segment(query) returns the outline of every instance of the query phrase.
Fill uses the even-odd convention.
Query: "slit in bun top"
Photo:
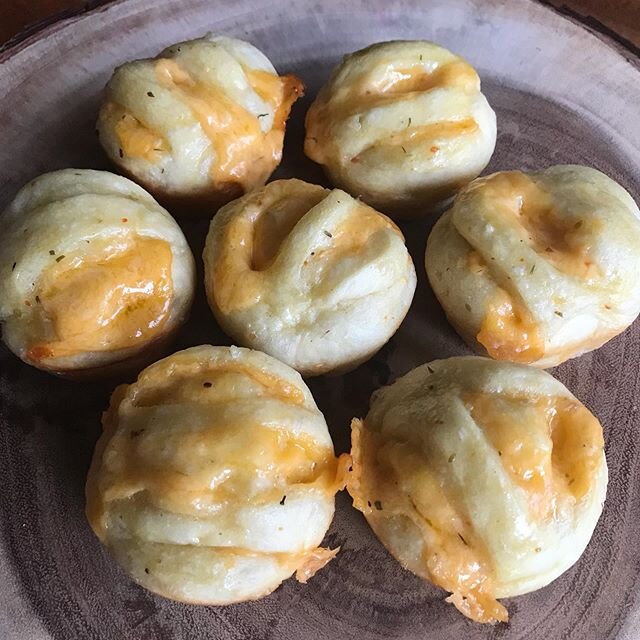
[[[200,346],[181,351],[144,369],[134,384],[117,388],[103,420],[104,430],[95,452],[87,482],[87,516],[94,531],[128,573],[143,586],[167,598],[198,604],[224,604],[261,598],[294,573],[302,583],[333,558],[338,551],[319,547],[334,515],[334,494],[344,486],[345,464],[336,459],[326,423],[298,372],[262,353],[235,347]]]
[[[598,420],[563,385],[546,372],[532,367],[477,357],[456,357],[424,364],[373,395],[368,416],[352,423],[352,471],[347,486],[356,508],[362,511],[379,539],[404,567],[452,593],[447,599],[465,615],[478,622],[507,621],[508,613],[496,599],[521,595],[545,586],[577,562],[590,540],[603,507],[608,482],[602,428]]]
[[[401,232],[390,219],[340,190],[331,190],[295,179],[272,182],[262,189],[226,205],[212,220],[204,252],[206,290],[210,306],[223,330],[241,344],[267,352],[306,375],[343,372],[353,368],[371,356],[392,337],[409,309],[416,286],[415,270]]]
[[[126,178],[102,171],[66,169],[42,175],[23,187],[0,217],[0,316],[3,340],[12,351],[27,363],[52,373],[73,376],[112,373],[119,369],[135,368],[156,358],[188,316],[193,296],[195,275],[193,256],[177,223],[147,192]]]
[[[307,113],[305,147],[306,155],[323,166],[330,179],[338,186],[385,212],[398,217],[410,217],[427,212],[480,174],[489,161],[496,143],[496,117],[480,89],[480,80],[475,70],[463,59],[438,45],[424,41],[394,41],[376,44],[345,57],[321,91]]]
[[[187,211],[210,210],[207,205],[217,206],[264,184],[281,160],[286,121],[293,103],[303,92],[302,82],[293,75],[279,76],[264,54],[247,42],[210,34],[202,38],[170,46],[155,58],[129,62],[117,68],[107,85],[97,127],[101,144],[114,163],[168,206]]]
[[[494,358],[550,367],[597,348],[627,328],[640,313],[640,213],[631,196],[618,184],[598,171],[583,166],[561,165],[528,174],[517,171],[501,172],[476,180],[457,197],[452,208],[436,224],[427,242],[426,267],[430,283],[450,322],[471,347]]]

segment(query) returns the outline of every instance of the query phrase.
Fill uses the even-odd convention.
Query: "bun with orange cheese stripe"
[[[447,599],[465,615],[478,622],[507,621],[508,611],[496,599],[525,594],[549,584],[575,563],[586,548],[601,513],[606,494],[607,474],[602,428],[598,420],[554,377],[536,368],[478,357],[455,357],[422,365],[390,385],[374,393],[367,418],[352,422],[352,469],[347,486],[357,508],[362,511],[379,539],[404,567],[451,593]]]
[[[118,370],[139,368],[158,357],[188,316],[194,292],[195,272],[193,257],[185,238],[175,220],[143,189],[126,178],[102,171],[66,169],[42,175],[24,186],[0,218],[0,319],[4,343],[27,363],[49,372],[72,377],[114,373]]]
[[[433,43],[424,41],[395,41],[376,44],[346,56],[323,88],[307,113],[306,124],[305,154],[322,165],[335,184],[385,212],[402,218],[424,213],[452,195],[480,173],[490,160],[496,141],[496,117],[480,89],[480,81],[476,72],[464,59]]]
[[[435,225],[427,243],[426,268],[431,286],[456,330],[471,346],[495,358],[549,367],[597,348],[627,328],[640,313],[640,213],[631,196],[618,184],[598,171],[583,166],[561,165],[528,174],[517,171],[501,172],[474,181],[456,199],[453,206]]]
[[[408,311],[416,286],[415,270],[401,232],[391,220],[340,190],[330,190],[295,179],[272,182],[262,189],[226,205],[212,220],[204,252],[205,282],[209,303],[221,327],[239,343],[267,352],[306,375],[346,371],[366,360],[391,338]]]
[[[223,604],[259,598],[271,592],[295,572],[297,579],[303,583],[335,556],[338,551],[319,547],[334,515],[334,494],[343,487],[344,466],[336,458],[325,420],[300,376],[289,367],[260,352],[234,347],[200,346],[181,351],[145,369],[134,384],[117,388],[103,419],[104,431],[96,448],[86,484],[87,516],[92,529],[131,577],[147,589],[171,599],[198,604]]]
[[[129,62],[117,68],[107,85],[97,124],[100,141],[112,161],[162,201],[185,209],[225,203],[263,184],[280,163],[286,122],[292,103],[302,94],[303,84],[294,76],[279,76],[270,61],[256,48],[244,41],[209,34],[202,38],[173,45],[154,58]]]

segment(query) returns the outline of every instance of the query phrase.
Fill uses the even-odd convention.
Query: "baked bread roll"
[[[154,58],[129,62],[117,68],[107,86],[97,125],[100,142],[113,162],[162,201],[186,209],[224,203],[263,184],[280,163],[286,122],[292,104],[303,92],[302,81],[291,75],[280,77],[265,55],[247,42],[210,34],[202,38],[173,45]]]
[[[462,58],[435,44],[423,41],[396,41],[376,44],[345,57],[321,91],[307,113],[305,147],[306,155],[323,166],[329,177],[335,184],[383,211],[403,218],[424,213],[452,195],[481,172],[490,160],[496,141],[496,117],[480,89],[480,80],[475,70]]]
[[[494,358],[550,367],[599,347],[629,326],[640,312],[640,213],[632,198],[622,187],[599,171],[582,166],[560,165],[529,174],[514,171],[497,173],[475,181],[458,196],[452,208],[436,224],[427,242],[426,267],[430,283],[450,322],[471,347]]]
[[[332,191],[298,180],[293,179],[272,182],[262,189],[226,205],[212,220],[204,252],[206,290],[209,303],[221,327],[239,343],[268,353],[307,375],[346,371],[366,360],[391,338],[409,309],[416,285],[415,270],[400,230],[386,217],[339,190]]]
[[[200,604],[223,604],[259,598],[271,592],[295,572],[303,583],[338,552],[318,547],[334,516],[334,493],[343,487],[344,472],[335,457],[327,426],[306,385],[295,371],[263,353],[235,347],[200,346],[181,351],[145,369],[134,384],[117,388],[103,419],[104,431],[97,446],[87,480],[87,516],[92,529],[131,577],[147,589],[171,599]]]
[[[144,190],[127,179],[107,172],[67,169],[42,175],[23,187],[0,218],[0,318],[4,343],[24,361],[47,372],[71,376],[113,373],[118,369],[138,367],[156,358],[188,316],[193,296],[195,276],[193,256],[179,227],[170,215]]]
[[[452,593],[448,598],[465,616],[480,622],[507,621],[507,611],[495,598],[517,596],[545,586],[574,564],[587,546],[602,510],[608,482],[601,423],[558,381],[540,369],[477,357],[457,357],[424,364],[373,395],[366,419],[352,421],[352,473],[347,485],[357,508],[364,513],[375,534],[404,567]]]

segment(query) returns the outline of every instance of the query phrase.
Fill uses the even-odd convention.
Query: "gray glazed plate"
[[[553,372],[598,415],[604,426],[610,481],[607,505],[586,553],[572,569],[543,590],[506,602],[512,618],[509,624],[483,628],[468,621],[443,601],[445,594],[403,570],[379,544],[345,494],[338,496],[336,516],[326,542],[343,547],[339,556],[305,586],[290,580],[262,601],[221,608],[180,605],[152,595],[129,581],[102,549],[84,520],[83,486],[102,411],[116,381],[91,384],[60,381],[26,367],[0,346],[0,637],[8,640],[75,639],[258,639],[373,638],[606,640],[640,638],[640,553],[640,377],[640,324],[636,325],[598,351],[561,366]],[[25,181],[44,171],[67,166],[109,168],[93,134],[100,91],[116,64],[158,52],[166,45],[210,30],[248,39],[267,53],[281,72],[296,72],[307,84],[307,98],[295,106],[279,176],[322,181],[322,174],[302,154],[301,141],[305,108],[342,54],[379,40],[414,38],[433,39],[469,59],[479,70],[487,96],[498,113],[499,133],[496,153],[487,171],[512,168],[533,169],[564,162],[589,164],[611,175],[637,197],[640,193],[640,67],[636,55],[531,0],[407,0],[396,2],[353,0],[217,0],[121,0],[99,10],[55,24],[0,53],[0,210]],[[467,352],[447,323],[424,278],[422,255],[431,220],[403,226],[421,278],[412,310],[396,336],[373,360],[346,377],[311,380],[311,389],[325,412],[338,450],[347,450],[350,417],[365,414],[370,391],[427,360]],[[177,348],[200,343],[228,344],[200,296],[189,324],[181,333]],[[206,224],[192,223],[186,230],[198,255]]]

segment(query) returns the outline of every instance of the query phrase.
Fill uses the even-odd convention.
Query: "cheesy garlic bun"
[[[347,488],[379,539],[405,568],[451,593],[447,599],[466,616],[478,622],[507,621],[507,610],[496,599],[515,596],[544,587],[574,564],[587,546],[600,515],[606,495],[607,473],[602,428],[597,419],[558,381],[543,370],[479,357],[456,357],[424,364],[373,395],[365,421],[352,421],[352,471]]]
[[[334,515],[334,495],[342,486],[343,469],[334,455],[332,442],[324,418],[299,374],[266,354],[241,348],[201,346],[181,351],[145,369],[134,384],[117,388],[103,419],[104,431],[97,445],[87,482],[87,516],[93,530],[131,577],[147,589],[171,599],[200,604],[223,604],[259,598],[271,592],[295,572],[303,583],[339,551],[318,548]]]
[[[295,179],[272,182],[262,189],[226,205],[212,220],[204,252],[205,282],[209,303],[221,327],[239,343],[269,353],[306,375],[343,372],[353,368],[371,356],[391,338],[409,309],[416,286],[415,270],[401,233],[391,220],[340,190],[330,190]]]
[[[250,44],[240,40],[210,34],[202,38],[170,46],[155,58],[129,62],[117,68],[107,85],[97,124],[100,141],[111,160],[163,202],[184,209],[219,205],[263,184],[280,163],[286,122],[292,104],[303,93],[303,84],[293,75],[280,77],[266,56]]]
[[[597,170],[581,166],[560,165],[529,174],[516,171],[502,172],[475,180],[457,197],[452,208],[436,223],[427,243],[426,268],[430,283],[449,320],[458,332],[473,348],[494,358],[550,367],[597,348],[627,328],[640,313],[640,211],[630,195],[618,184]]]
[[[67,169],[42,175],[23,187],[0,218],[0,320],[4,342],[22,361],[52,373],[71,376],[111,373],[118,369],[140,366],[156,358],[188,316],[193,296],[195,276],[193,256],[177,223],[147,192],[127,179],[107,172]]]
[[[321,91],[307,113],[305,147],[306,156],[322,165],[330,178],[336,185],[387,213],[400,217],[409,217],[424,213],[452,195],[480,173],[490,160],[496,141],[496,117],[480,89],[480,80],[475,70],[463,59],[438,45],[424,41],[396,41],[375,44],[345,57]]]

